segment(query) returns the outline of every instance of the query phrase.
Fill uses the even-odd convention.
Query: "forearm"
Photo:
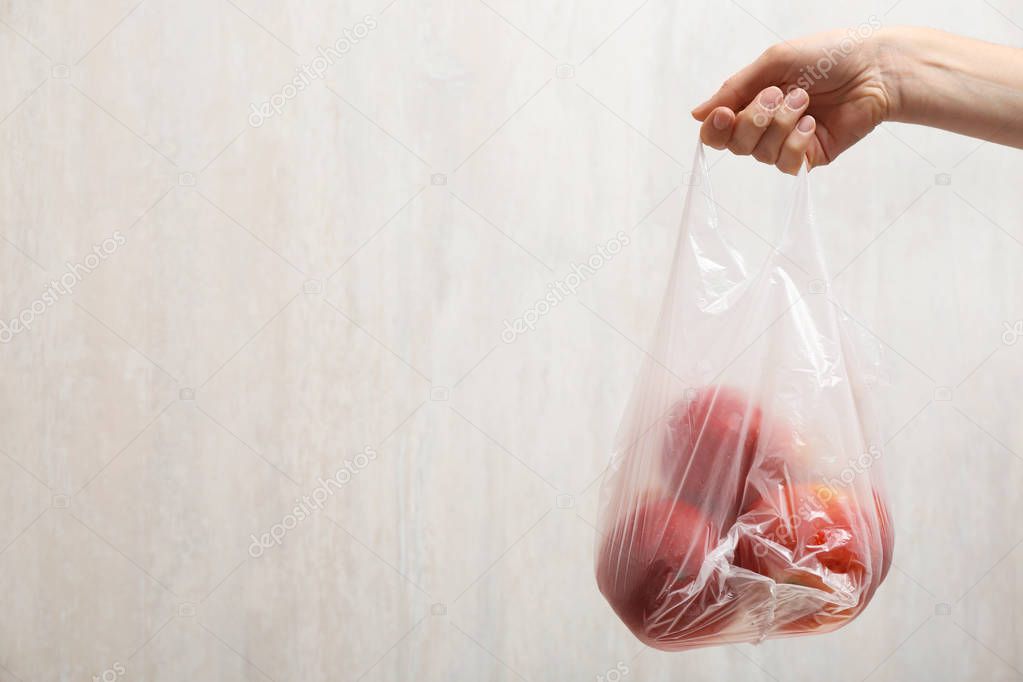
[[[892,100],[888,120],[932,126],[999,143],[1023,148],[1023,50],[984,42],[929,29],[911,28],[893,28],[880,31],[877,36],[880,64],[892,84]]]

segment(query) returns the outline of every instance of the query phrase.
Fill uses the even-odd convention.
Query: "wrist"
[[[950,50],[948,34],[932,29],[913,27],[891,27],[881,29],[875,34],[874,59],[889,102],[884,120],[907,123],[920,123],[933,125],[933,119],[940,114],[944,98],[951,85],[948,81],[949,70],[957,68]]]
[[[920,72],[918,54],[913,44],[913,38],[909,35],[911,30],[901,27],[884,27],[877,31],[871,38],[869,42],[870,51],[869,58],[876,71],[876,77],[885,99],[884,121],[910,122],[917,104],[917,96],[914,92]]]

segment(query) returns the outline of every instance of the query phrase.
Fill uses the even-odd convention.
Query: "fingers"
[[[732,131],[736,116],[728,107],[718,107],[705,118],[700,130],[700,138],[703,143],[715,149],[725,149],[732,135]]]
[[[780,88],[773,85],[761,91],[752,103],[738,114],[731,139],[728,144],[728,149],[737,155],[748,155],[754,150],[764,133],[771,124],[782,102],[784,96]]]
[[[709,114],[719,107],[727,107],[735,112],[747,106],[766,85],[782,80],[786,68],[785,47],[775,46],[766,51],[755,61],[726,80],[715,94],[706,101],[693,109],[691,113],[697,120],[704,121]]]
[[[787,94],[781,106],[777,110],[770,125],[760,138],[752,152],[752,156],[760,162],[773,165],[778,161],[782,149],[782,145],[796,126],[798,121],[809,105],[809,97],[805,90],[796,87]]]
[[[775,164],[778,169],[786,173],[794,175],[798,173],[807,151],[816,140],[814,133],[816,128],[816,123],[813,117],[808,115],[801,117],[795,127],[784,140],[777,160]]]
[[[709,111],[701,126],[700,136],[703,143],[716,149],[727,149],[738,155],[752,155],[759,161],[775,166],[786,173],[797,175],[805,158],[810,167],[827,164],[827,159],[816,133],[816,120],[811,116],[803,114],[809,106],[809,97],[805,90],[797,88],[784,95],[779,88],[772,86],[761,91],[754,101],[737,115],[729,107],[721,106]]]

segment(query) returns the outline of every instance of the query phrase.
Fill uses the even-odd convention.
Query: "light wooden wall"
[[[0,680],[616,680],[724,680],[1023,680],[1023,432],[1018,411],[1023,344],[1003,333],[1023,317],[1023,153],[930,130],[888,124],[811,180],[838,298],[886,350],[888,365],[877,391],[891,441],[883,458],[897,534],[896,567],[864,616],[837,634],[669,655],[642,649],[602,601],[591,574],[598,481],[659,308],[696,136],[688,110],[773,41],[839,25],[923,23],[1003,43],[1023,45],[1023,6],[1014,1],[818,3],[531,0],[90,0],[4,0],[0,5],[0,310],[6,322],[28,310],[32,325],[0,346]],[[714,183],[734,235],[755,260],[775,237],[791,184],[771,170],[714,153]],[[506,344],[501,332],[568,272],[621,230],[631,244],[527,332]],[[365,35],[269,118],[252,113],[347,30]],[[277,546],[252,547],[252,538],[283,522],[303,495],[319,497]],[[44,294],[70,265],[85,264],[70,293]]]

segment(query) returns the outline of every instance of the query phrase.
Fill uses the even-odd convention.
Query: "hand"
[[[810,168],[827,164],[889,117],[894,109],[894,90],[886,75],[893,71],[884,63],[888,58],[875,27],[865,24],[857,29],[832,31],[774,45],[751,64],[728,79],[712,97],[692,111],[694,118],[703,122],[700,135],[704,143],[717,149],[728,149],[738,155],[752,155],[756,160],[776,166],[785,173],[796,174],[806,157]]]

